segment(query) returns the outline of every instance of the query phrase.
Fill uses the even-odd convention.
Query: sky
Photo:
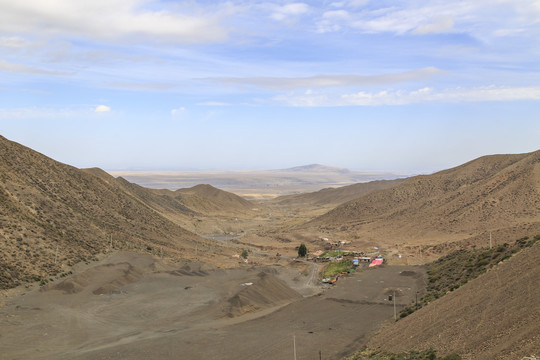
[[[411,1],[361,0],[297,2],[293,1],[61,0],[0,0],[0,134],[64,163],[79,167],[99,167],[106,170],[178,170],[279,169],[315,163],[361,171],[391,171],[409,174],[426,173],[449,168],[483,155],[528,152],[540,149],[540,0]]]

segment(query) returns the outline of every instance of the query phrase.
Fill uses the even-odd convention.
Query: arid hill
[[[51,276],[68,270],[71,265],[81,261],[87,261],[97,254],[108,250],[112,243],[114,248],[139,249],[149,252],[166,252],[189,258],[197,245],[200,251],[209,246],[208,241],[186,230],[163,215],[160,210],[167,207],[187,214],[191,211],[168,197],[153,198],[142,188],[121,179],[117,179],[98,169],[82,170],[58,162],[19,144],[0,137],[0,235],[3,241],[3,249],[0,255],[0,288],[9,288],[26,281],[46,280]],[[219,245],[213,251],[223,251]]]
[[[218,189],[208,184],[201,184],[190,188],[181,189],[174,191],[174,198],[190,207],[192,209],[207,215],[213,215],[226,214],[229,216],[240,216],[243,214],[253,215],[254,211],[255,205],[249,201],[235,194]]]
[[[239,196],[216,188],[210,185],[201,184],[190,188],[173,191],[166,189],[151,189],[132,183],[121,177],[116,178],[101,169],[93,168],[83,170],[99,177],[109,183],[114,183],[121,187],[129,194],[139,199],[159,212],[172,215],[208,215],[210,216],[225,213],[229,216],[237,216],[243,214],[252,214],[255,205]]]
[[[540,289],[537,285],[540,277],[540,243],[536,243],[533,247],[525,249],[506,261],[500,263],[482,276],[468,283],[394,324],[389,325],[368,343],[370,348],[396,352],[408,350],[423,350],[429,348],[437,349],[440,354],[457,353],[468,359],[480,360],[485,359],[520,359],[526,356],[539,355],[540,347]]]
[[[289,195],[281,196],[269,202],[271,203],[283,206],[300,208],[316,206],[335,206],[358,198],[372,192],[397,186],[402,183],[405,179],[397,179],[395,180],[379,180],[356,184],[335,188],[326,188],[316,192]]]
[[[513,155],[496,155],[482,157],[457,167],[430,175],[417,176],[408,179],[398,186],[388,189],[374,192],[339,206],[333,210],[299,227],[297,231],[309,231],[346,237],[354,236],[368,242],[422,244],[458,240],[505,229],[536,226],[540,223],[540,150],[532,153]]]
[[[101,169],[94,169],[83,170],[98,176],[110,184],[114,184],[131,196],[139,200],[145,205],[154,210],[184,228],[197,233],[219,232],[223,228],[229,229],[230,219],[249,219],[260,214],[254,210],[255,205],[248,201],[234,194],[226,192],[208,185],[198,185],[192,188],[173,191],[166,189],[149,189],[132,183],[121,177],[115,178]]]

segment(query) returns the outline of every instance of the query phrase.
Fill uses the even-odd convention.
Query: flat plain
[[[108,171],[113,176],[120,176],[130,181],[149,188],[174,190],[192,187],[199,184],[208,184],[223,190],[231,192],[250,200],[264,200],[274,198],[278,196],[317,191],[324,188],[345,186],[361,182],[366,182],[383,179],[393,179],[406,176],[404,174],[385,172],[360,172],[339,168],[320,165],[308,165],[282,170],[266,170],[206,171]]]

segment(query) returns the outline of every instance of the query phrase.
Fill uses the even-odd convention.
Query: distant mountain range
[[[273,170],[249,170],[221,171],[149,172],[110,172],[115,176],[121,176],[130,181],[149,188],[160,188],[172,190],[190,187],[200,184],[209,184],[215,187],[249,198],[271,198],[281,195],[293,194],[316,191],[329,187],[336,187],[377,180],[387,180],[405,177],[401,174],[388,172],[359,172],[341,168],[312,164],[313,165],[300,166],[287,169]]]
[[[305,172],[332,173],[332,172],[336,173],[340,173],[349,174],[353,172],[348,169],[344,168],[334,167],[317,164],[311,164],[309,165],[300,166],[279,170],[276,171],[293,172]]]

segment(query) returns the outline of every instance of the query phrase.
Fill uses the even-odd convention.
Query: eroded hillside
[[[526,248],[511,258],[496,265],[483,275],[471,281],[405,318],[387,327],[371,340],[368,345],[371,348],[396,352],[432,348],[439,350],[442,354],[455,353],[462,355],[464,359],[517,359],[534,354],[538,354],[540,341],[540,289],[537,285],[540,274],[540,241],[533,246]]]
[[[390,243],[427,244],[458,240],[510,228],[534,226],[540,222],[540,151],[526,154],[486,156],[457,167],[430,175],[417,176],[406,180],[400,185],[384,190],[373,192],[357,199],[346,203],[304,225],[298,227],[295,231],[309,231],[321,234],[331,234],[335,236],[360,238],[366,241]]]
[[[110,250],[111,246],[116,249],[136,249],[147,252],[175,254],[180,257],[191,258],[197,247],[211,249],[217,253],[224,252],[223,247],[209,242],[186,230],[160,213],[155,202],[159,202],[159,206],[181,214],[189,214],[190,210],[165,197],[157,199],[144,197],[145,189],[124,183],[99,170],[85,171],[55,161],[30,149],[0,137],[0,233],[3,243],[3,250],[0,255],[1,288],[9,288],[23,282],[40,280],[47,281],[50,276],[66,271],[73,264],[91,259],[97,254]]]

